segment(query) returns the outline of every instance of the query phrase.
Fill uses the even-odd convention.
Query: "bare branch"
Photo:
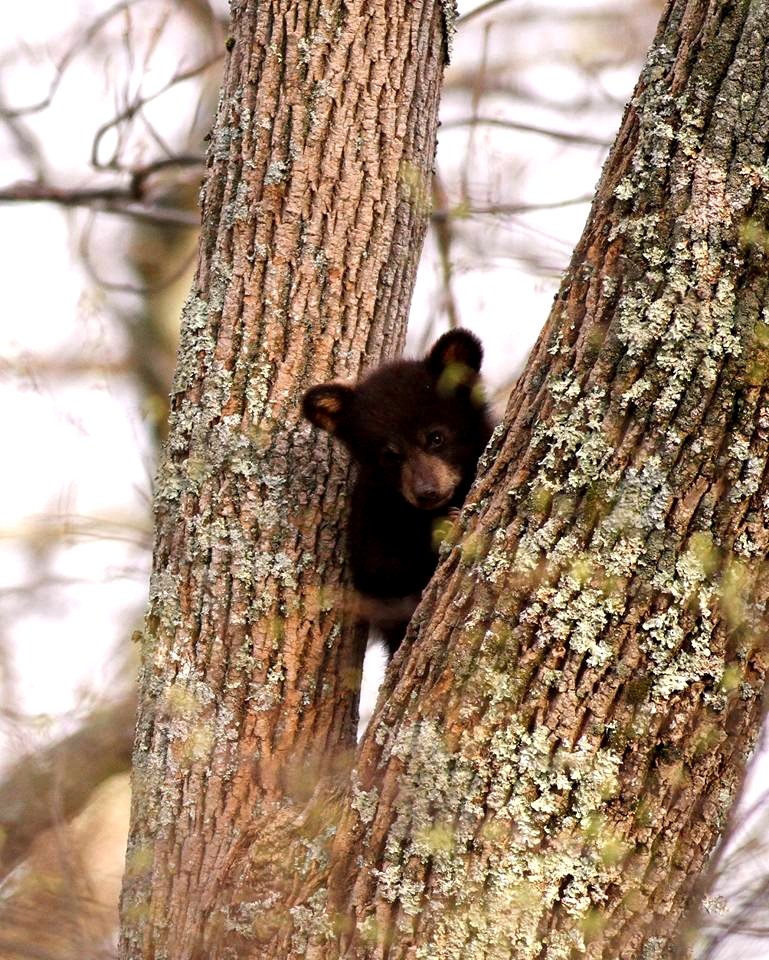
[[[486,2],[482,3],[477,7],[457,18],[457,26],[462,26],[477,17],[481,16],[490,10],[503,4],[509,2],[509,0],[486,0]]]
[[[0,111],[0,115],[6,119],[19,117],[42,111],[50,105],[58,89],[65,71],[74,58],[87,47],[99,31],[103,28],[115,17],[123,13],[131,7],[146,0],[122,0],[98,17],[80,34],[55,65],[54,77],[45,97],[36,103],[17,108],[7,108]]]
[[[465,207],[461,206],[448,210],[434,210],[431,215],[433,222],[448,218],[459,219],[478,216],[493,216],[506,217],[541,211],[592,202],[593,194],[585,194],[580,196],[550,202],[528,203],[494,204],[482,207]]]
[[[562,141],[582,145],[596,146],[607,148],[611,145],[609,140],[585,134],[578,134],[556,130],[531,124],[490,117],[474,116],[441,122],[441,131],[465,127],[472,127],[480,125],[545,136]]]
[[[432,184],[434,211],[442,216],[433,216],[432,223],[436,238],[441,270],[443,293],[443,306],[447,314],[450,328],[456,328],[460,326],[458,306],[454,294],[452,282],[453,278],[453,268],[451,252],[454,237],[453,233],[452,218],[448,216],[449,208],[448,194],[441,178],[436,171],[433,177]]]
[[[111,291],[129,293],[145,296],[157,293],[165,289],[177,281],[189,271],[196,258],[196,250],[192,249],[173,269],[158,282],[151,284],[136,284],[109,280],[99,274],[91,254],[91,239],[94,222],[93,217],[82,233],[79,248],[83,264],[89,276],[94,283],[103,288]],[[173,226],[174,224],[163,222],[162,226]],[[194,226],[200,226],[197,217]],[[188,226],[186,223],[180,226]]]
[[[116,214],[150,222],[175,224],[193,227],[199,226],[199,214],[194,212],[135,201],[135,189],[131,187],[79,188],[63,188],[31,182],[19,182],[0,189],[0,202],[49,202],[68,207],[88,207],[100,212]]]
[[[128,543],[146,549],[151,533],[144,517],[128,520],[111,520],[105,517],[93,517],[69,514],[35,516],[24,529],[24,534],[42,541],[58,540],[87,541],[101,540]],[[0,528],[0,541],[14,539],[19,536],[19,529],[8,530]]]
[[[94,135],[91,151],[91,164],[97,169],[124,169],[118,162],[115,154],[108,162],[101,162],[98,157],[102,140],[107,133],[122,122],[133,119],[148,104],[157,99],[176,85],[200,75],[222,59],[223,54],[218,53],[188,69],[179,71],[164,85],[152,94],[139,95],[130,103],[108,121],[97,129]],[[161,148],[168,154],[168,148],[163,144]]]

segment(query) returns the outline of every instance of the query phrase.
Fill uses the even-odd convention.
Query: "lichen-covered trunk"
[[[316,934],[310,956],[434,960],[549,960],[579,957],[625,960],[663,958],[721,829],[758,728],[765,685],[769,534],[769,0],[671,0],[605,170],[588,223],[552,312],[484,462],[456,532],[391,670],[360,751],[332,850],[325,938]]]
[[[411,289],[426,222],[449,5],[432,0],[262,0],[233,0],[229,52],[202,200],[202,233],[197,274],[184,313],[168,443],[156,486],[156,535],[150,605],[144,632],[138,727],[134,758],[132,819],[122,904],[122,958],[280,957],[291,904],[302,900],[305,880],[319,868],[302,842],[319,818],[303,803],[318,783],[328,784],[353,746],[362,651],[359,632],[342,618],[340,523],[347,499],[347,463],[300,422],[299,399],[305,386],[334,376],[349,377],[401,348]]]

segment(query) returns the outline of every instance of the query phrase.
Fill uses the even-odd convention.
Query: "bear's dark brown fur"
[[[461,506],[474,477],[477,463],[493,429],[478,381],[483,352],[480,342],[471,332],[459,329],[441,336],[423,360],[401,360],[380,366],[354,387],[339,383],[320,384],[307,391],[303,399],[304,417],[342,441],[360,466],[352,497],[348,529],[349,554],[354,588],[360,593],[362,615],[381,631],[392,656],[402,640],[408,620],[437,564],[434,528],[451,510]]]

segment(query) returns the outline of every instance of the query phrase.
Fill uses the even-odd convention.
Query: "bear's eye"
[[[426,439],[426,446],[428,450],[436,450],[442,448],[445,442],[445,436],[443,432],[439,430],[433,430],[428,433]]]
[[[385,466],[392,467],[399,465],[403,459],[399,448],[393,444],[387,444],[382,450],[380,454],[381,463]]]

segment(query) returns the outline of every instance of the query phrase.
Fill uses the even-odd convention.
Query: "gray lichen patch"
[[[290,908],[290,913],[293,921],[291,942],[290,947],[293,954],[298,957],[304,957],[308,955],[308,945],[312,942],[322,942],[332,937],[334,929],[326,910],[326,899],[327,895],[325,889],[321,888],[313,893],[306,903],[297,905]]]
[[[453,748],[438,725],[424,718],[401,727],[389,749],[404,764],[397,817],[390,828],[383,863],[377,874],[378,891],[385,900],[397,901],[405,917],[420,917],[421,928],[430,930],[429,938],[421,942],[418,955],[426,957],[483,957],[536,956],[541,946],[537,932],[540,917],[558,901],[565,911],[581,919],[604,900],[607,886],[619,876],[618,857],[607,856],[607,846],[614,842],[608,820],[602,813],[617,789],[620,756],[583,738],[573,746],[559,741],[542,725],[530,732],[501,706],[481,724],[467,730]],[[429,869],[429,892],[424,889],[420,864]],[[436,824],[434,810],[441,810],[441,821]],[[582,942],[578,933],[571,946]]]
[[[149,592],[150,612],[167,631],[172,632],[180,625],[182,620],[177,579],[169,570],[155,570],[151,578]]]
[[[285,679],[285,667],[280,661],[271,666],[263,682],[252,680],[249,689],[248,698],[252,709],[258,712],[270,711],[279,704],[282,690],[282,686]]]
[[[247,404],[247,415],[251,423],[260,423],[264,418],[267,412],[267,402],[269,395],[271,382],[274,377],[274,368],[268,361],[260,364],[253,364],[249,366],[249,375],[245,392]]]
[[[723,654],[710,648],[714,625],[707,608],[701,611],[694,629],[687,630],[682,623],[682,616],[678,607],[672,605],[665,612],[651,616],[640,625],[644,632],[639,645],[648,655],[654,667],[651,693],[654,698],[665,699],[707,675],[715,682],[720,680],[724,669]]]
[[[277,184],[287,179],[289,169],[289,165],[286,161],[278,160],[274,160],[268,167],[264,179],[264,185]]]
[[[445,49],[445,58],[447,63],[450,63],[453,47],[454,38],[456,31],[456,23],[458,15],[458,8],[456,0],[441,0],[441,5],[443,14]]]
[[[209,304],[192,291],[182,311],[180,339],[172,393],[184,393],[210,361],[213,355],[214,343],[208,328]]]
[[[537,444],[546,443],[546,451],[541,462],[541,471],[557,473],[561,459],[568,458],[571,467],[566,478],[566,485],[575,488],[580,488],[600,478],[606,479],[604,469],[614,451],[604,432],[603,421],[607,407],[607,393],[604,387],[593,388],[583,396],[580,385],[571,372],[567,373],[549,383],[549,389],[556,402],[556,408],[548,419],[538,424],[534,431],[532,441]]]
[[[374,816],[379,798],[378,792],[375,788],[370,791],[365,791],[361,787],[355,771],[351,773],[351,807],[357,812],[360,819],[363,823],[370,823]]]
[[[610,632],[606,630],[608,624],[623,611],[625,604],[623,597],[594,588],[581,586],[567,575],[548,601],[557,613],[545,624],[545,631],[555,640],[565,640],[573,651],[587,655],[587,663],[591,666],[603,666],[613,658],[615,652],[612,647]]]

